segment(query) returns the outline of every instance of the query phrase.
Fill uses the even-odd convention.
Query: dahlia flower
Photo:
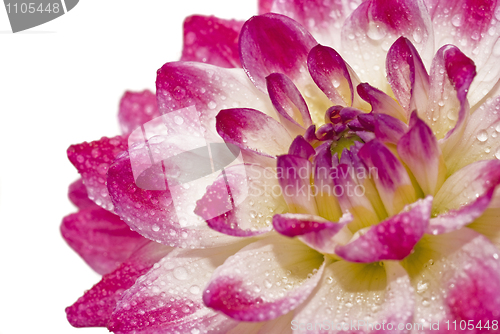
[[[114,333],[418,333],[499,333],[500,307],[500,191],[500,98],[497,93],[500,70],[500,8],[495,0],[395,0],[339,1],[261,0],[258,14],[244,23],[194,15],[185,21],[182,60],[165,64],[157,73],[156,92],[126,93],[121,102],[119,116],[123,135],[71,146],[67,154],[83,178],[70,186],[69,197],[80,211],[65,218],[61,227],[64,238],[103,278],[66,311],[73,326],[104,326]]]

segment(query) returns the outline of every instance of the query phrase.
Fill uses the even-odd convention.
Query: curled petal
[[[359,329],[370,328],[369,323],[383,325],[387,328],[390,322],[393,329],[385,332],[403,334],[409,333],[404,329],[398,328],[399,323],[411,323],[415,304],[415,293],[411,286],[410,279],[400,264],[394,261],[385,261],[381,267],[378,263],[370,264],[351,263],[346,261],[336,261],[325,269],[322,280],[315,291],[311,294],[311,298],[296,311],[292,325],[307,324],[322,324],[322,327],[311,328],[306,332],[314,334],[335,333],[352,333],[349,329]]]
[[[131,92],[127,91],[120,100],[120,104],[118,118],[122,132],[125,135],[129,134],[136,129],[136,128],[160,115],[157,104],[156,95],[148,90],[145,90],[141,92]]]
[[[425,115],[418,114],[432,129],[438,139],[446,138],[448,147],[456,142],[463,132],[463,128],[469,115],[469,106],[467,100],[467,93],[471,83],[476,73],[474,64],[471,59],[467,58],[457,47],[451,45],[447,45],[439,49],[433,60],[430,77],[430,85],[429,103]],[[456,132],[455,136],[451,137],[451,135]],[[447,153],[443,152],[446,158]]]
[[[376,140],[374,140],[365,144],[360,150],[358,155],[369,168],[374,168],[377,174],[374,181],[381,198],[387,211],[390,216],[394,215],[401,211],[405,205],[416,201],[417,195],[407,172],[405,168],[388,148]]]
[[[424,234],[429,223],[432,201],[432,196],[417,202],[407,207],[400,213],[372,227],[358,238],[343,246],[337,246],[335,252],[339,256],[350,262],[356,262],[367,263],[385,260],[401,260],[410,254],[416,244]]]
[[[344,57],[349,59],[350,64],[360,77],[362,81],[369,82],[374,86],[380,88],[385,92],[389,92],[385,77],[382,72],[385,65],[386,54],[392,44],[398,37],[403,36],[412,41],[420,52],[429,56],[423,58],[430,59],[433,53],[433,38],[431,21],[423,0],[412,1],[408,0],[370,0],[362,3],[346,21],[342,29],[342,46]]]
[[[136,280],[143,275],[158,261],[167,254],[172,251],[172,248],[159,244],[150,241],[138,250],[128,259],[117,268],[111,272],[103,276],[100,282],[95,285],[89,290],[72,305],[66,309],[68,321],[75,327],[106,327],[118,301],[124,292],[126,290],[133,286]]]
[[[357,91],[361,98],[368,102],[372,108],[372,112],[376,114],[386,114],[407,123],[407,114],[395,100],[383,92],[371,86],[367,83],[362,83],[357,86]]]
[[[386,65],[388,81],[401,106],[405,109],[406,118],[409,118],[410,113],[414,110],[422,112],[427,108],[429,92],[429,77],[420,56],[411,42],[406,38],[400,37],[391,47],[387,55]]]
[[[110,211],[114,210],[113,204],[108,193],[106,181],[106,175],[111,164],[117,155],[127,149],[127,142],[125,138],[121,136],[110,138],[104,137],[99,140],[89,143],[85,142],[81,144],[70,146],[67,151],[68,158],[77,169],[82,176],[83,181],[86,187],[89,198],[98,205]]]
[[[297,136],[292,143],[289,149],[288,154],[292,155],[296,155],[306,159],[308,159],[315,154],[315,151],[313,147],[301,136]]]
[[[326,253],[333,254],[336,244],[343,241],[348,238],[352,237],[352,234],[347,233],[347,238],[344,238],[346,233],[338,238],[336,238],[337,234],[343,229],[345,225],[353,220],[352,214],[345,214],[336,224],[318,216],[302,214],[279,214],[273,216],[273,225],[276,231],[281,234],[290,237],[296,237],[310,247],[322,253]]]
[[[412,115],[413,125],[408,132],[402,137],[397,145],[400,158],[404,161],[414,175],[423,191],[427,195],[435,195],[445,181],[446,175],[446,166],[436,139],[429,126],[417,116],[416,111]]]
[[[247,72],[250,78],[260,90],[266,91],[266,83],[265,78],[272,73],[282,73],[293,80],[298,79],[302,74],[301,69],[307,71],[305,67],[309,50],[318,43],[313,38],[304,28],[288,17],[276,14],[266,14],[259,16],[254,16],[244,24],[240,34],[240,54],[243,67]]]
[[[472,59],[477,67],[477,76],[471,85],[469,100],[471,106],[476,105],[496,84],[500,76],[500,70],[498,66],[499,56],[498,49],[500,45],[498,24],[500,17],[498,13],[499,3],[495,0],[426,0],[433,23],[436,49],[447,44],[457,45],[463,53]]]
[[[184,33],[183,48],[181,61],[194,61],[206,63],[226,68],[241,67],[238,49],[238,40],[239,32],[244,22],[233,20],[226,20],[211,16],[209,17],[205,16],[193,15],[185,19],[184,24]]]
[[[277,194],[279,183],[274,171],[265,169],[258,165],[235,165],[225,169],[212,185],[208,187],[206,194],[197,203],[195,213],[205,219],[211,228],[222,233],[234,236],[250,236],[264,233],[272,230],[272,213],[280,213],[286,210],[286,204],[283,198]]]
[[[265,239],[258,241],[247,246],[226,260],[223,265],[217,268],[203,294],[203,299],[206,305],[239,321],[264,321],[274,319],[294,309],[306,299],[319,281],[325,265],[323,256],[300,242],[295,240],[274,235]],[[283,277],[287,277],[287,283],[291,290],[283,290],[281,284]]]
[[[471,223],[477,218],[481,216],[484,211],[489,205],[496,187],[500,182],[500,161],[496,160],[474,162],[455,173],[447,179],[437,193],[433,205],[433,216],[436,217],[430,220],[429,233],[438,234],[449,232],[460,228]]]
[[[380,141],[384,143],[389,143],[397,145],[400,140],[406,132],[408,128],[407,125],[398,119],[388,115],[382,114],[375,114],[374,117],[375,130],[374,131],[376,138]]]
[[[253,109],[243,108],[238,109],[229,109],[221,110],[216,118],[217,133],[228,143],[234,144],[241,148],[253,151],[264,155],[273,157],[282,154],[286,154],[291,143],[292,139],[287,131],[279,122],[259,111]]]
[[[281,122],[291,129],[293,132],[297,132],[297,127],[300,127],[299,133],[303,133],[305,129],[312,125],[312,122],[307,105],[302,96],[291,80],[281,73],[273,73],[266,77],[266,82],[269,95],[274,106],[278,113]]]

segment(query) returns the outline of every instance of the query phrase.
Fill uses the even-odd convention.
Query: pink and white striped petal
[[[127,141],[125,137],[119,136],[111,138],[104,137],[99,140],[88,143],[86,142],[79,144],[70,146],[67,151],[68,158],[81,175],[87,190],[88,196],[95,203],[106,210],[113,211],[114,207],[108,193],[106,177],[109,168],[118,154],[127,150]]]
[[[460,0],[456,1],[446,0],[426,0],[433,23],[436,49],[448,44],[456,45],[465,54],[472,59],[477,67],[477,77],[471,85],[469,100],[471,106],[476,105],[495,85],[500,77],[500,71],[498,64],[500,57],[499,51],[500,43],[499,39],[500,35],[499,23],[500,19],[499,4],[497,0]]]
[[[437,193],[433,205],[433,218],[430,223],[429,229],[429,233],[438,234],[449,232],[458,229],[471,223],[477,218],[481,216],[484,211],[489,205],[496,187],[500,182],[500,161],[496,160],[487,160],[473,163],[461,169],[449,177],[444,183]]]
[[[269,96],[277,112],[281,123],[284,124],[292,135],[301,134],[305,134],[305,129],[312,125],[312,122],[306,102],[291,80],[286,75],[279,73],[271,73],[266,79],[266,83]]]
[[[359,79],[355,78],[355,83],[352,82],[350,72],[349,67],[338,53],[332,48],[317,44],[309,53],[307,63],[309,71],[315,83],[335,105],[348,106],[352,106],[354,101],[355,85],[359,83]]]
[[[384,114],[374,114],[374,123],[375,127],[374,132],[376,137],[380,142],[384,143],[388,143],[398,145],[398,143],[408,130],[408,126],[400,120],[391,116]]]
[[[375,262],[385,260],[402,260],[410,254],[417,243],[424,234],[429,223],[432,203],[432,197],[428,197],[405,207],[402,212],[389,218],[375,226],[370,227],[367,231],[360,233],[359,237],[354,236],[354,240],[345,245],[336,247],[335,252],[337,255],[350,262],[367,263]]]
[[[481,160],[500,159],[500,97],[496,97],[480,106],[469,118],[465,127],[463,134],[454,147],[450,149],[446,158],[446,163],[450,174],[471,163]]]
[[[409,131],[403,135],[397,144],[397,149],[399,156],[402,160],[409,168],[417,180],[425,195],[430,195],[434,196],[446,179],[447,171],[443,157],[437,141],[431,129],[425,122],[418,118],[417,113],[413,112],[411,121],[412,125]]]
[[[297,136],[293,141],[289,149],[288,154],[293,155],[299,156],[303,158],[308,159],[316,153],[314,148],[301,136]]]
[[[147,272],[153,265],[170,252],[172,248],[150,241],[139,249],[117,268],[113,271],[103,276],[100,282],[95,285],[89,290],[72,305],[66,308],[66,314],[69,322],[75,327],[106,327],[118,301],[124,292],[126,290],[133,286],[136,280]]]
[[[412,317],[415,305],[415,294],[410,282],[408,275],[398,262],[392,261],[383,262],[382,267],[379,263],[367,264],[352,263],[345,261],[337,261],[326,268],[321,282],[308,300],[296,311],[294,319],[291,323],[296,333],[309,333],[313,334],[356,333],[374,333],[379,332],[401,334],[409,334],[409,330],[398,328],[398,324],[412,323]],[[370,324],[381,329],[383,323],[386,331],[371,330]],[[322,328],[318,326],[307,329],[307,323],[316,324],[323,324]],[[387,331],[390,323],[393,329]]]
[[[200,123],[204,125],[208,131],[205,135],[209,140],[211,135],[219,139],[215,126],[215,117],[221,109],[244,107],[254,108],[263,112],[272,117],[276,117],[274,109],[267,95],[257,90],[242,69],[227,69],[207,64],[192,62],[171,62],[164,65],[157,73],[156,83],[158,106],[161,114],[167,114],[173,111],[193,106],[199,115]],[[187,118],[184,123],[190,122]]]
[[[467,99],[467,95],[470,85],[476,74],[475,66],[471,59],[467,58],[457,47],[450,45],[446,45],[438,50],[433,60],[430,75],[429,103],[424,115],[419,112],[419,117],[423,119],[432,129],[437,139],[445,138],[447,146],[454,144],[463,132],[463,127],[469,115],[469,105]],[[446,158],[447,153],[443,152]]]
[[[354,220],[351,214],[346,214],[337,222],[332,222],[318,216],[312,215],[287,213],[285,214],[278,214],[273,216],[273,225],[275,230],[282,235],[289,237],[296,237],[307,245],[321,253],[328,254],[334,254],[336,245],[343,241],[347,242],[349,238],[353,235],[346,231],[340,233],[346,224]]]
[[[108,173],[108,189],[117,213],[132,229],[147,238],[172,247],[193,248],[213,247],[236,242],[237,238],[226,236],[210,229],[202,218],[194,214],[194,210],[197,199],[202,197],[207,186],[211,184],[217,175],[200,180],[192,186],[187,188],[185,193],[177,193],[178,197],[173,200],[170,189],[158,190],[147,190],[138,186],[134,177],[129,154],[134,155],[136,149],[132,148],[129,153],[125,153],[115,160]],[[162,165],[153,165],[160,168],[159,181],[165,182],[167,175],[178,172],[174,169],[166,169],[166,175],[162,170]]]
[[[207,306],[223,313],[236,320],[253,322],[271,320],[287,313],[294,309],[306,299],[315,287],[320,279],[326,263],[323,256],[297,240],[286,238],[278,235],[274,235],[248,245],[226,260],[223,265],[216,269],[203,293],[203,300]]]
[[[373,179],[389,216],[393,216],[401,211],[405,205],[415,202],[417,198],[417,195],[409,176],[405,168],[388,148],[377,140],[373,140],[364,145],[360,150],[358,155],[369,168],[374,168],[377,172],[377,177]]]
[[[235,165],[225,169],[212,185],[208,187],[206,193],[197,203],[195,212],[207,221],[209,227],[219,232],[233,236],[246,237],[265,233],[272,230],[272,216],[283,212],[287,210],[287,206],[283,198],[280,194],[280,188],[276,174],[272,169],[265,169],[258,165]]]
[[[79,254],[90,267],[100,274],[103,275],[114,270],[124,261],[137,249],[149,241],[139,234],[129,229],[131,228],[116,215],[95,205],[81,210],[64,218],[60,227],[61,233],[66,242]]]
[[[183,47],[181,61],[193,61],[211,64],[217,66],[226,68],[241,67],[238,48],[238,39],[239,33],[244,22],[242,21],[221,19],[213,16],[207,16],[193,15],[185,19],[183,28],[184,32]]]
[[[141,92],[132,92],[128,91],[121,97],[118,118],[123,135],[127,135],[143,124],[159,116],[160,116],[157,104],[156,95],[147,89]]]
[[[362,83],[357,86],[357,91],[361,98],[368,102],[371,105],[373,114],[385,114],[391,116],[400,120],[403,122],[407,122],[408,118],[407,114],[397,102],[392,98],[385,93],[371,86],[367,83]]]
[[[317,214],[317,207],[311,187],[312,165],[310,161],[301,157],[293,155],[283,155],[277,157],[277,175],[282,192],[282,194],[287,204],[291,213]]]
[[[467,227],[453,232],[435,236],[425,235],[417,245],[414,252],[401,263],[410,275],[414,289],[415,306],[413,322],[423,323],[424,329],[418,332],[428,334],[436,333],[437,324],[431,329],[431,323],[457,323],[457,332],[459,322],[478,324],[500,320],[500,271],[499,250],[490,243],[488,239]],[[475,328],[469,333],[492,333],[491,328]],[[447,331],[445,326],[443,333]]]
[[[428,104],[429,88],[429,76],[417,51],[411,42],[406,38],[400,37],[391,47],[387,55],[386,66],[388,80],[394,93],[403,109],[405,110],[406,118],[409,119],[410,113],[415,110],[422,112],[426,110]]]
[[[292,138],[283,125],[274,119],[257,110],[246,108],[239,108],[237,109],[226,109],[219,112],[216,118],[216,126],[218,134],[223,138],[225,142],[233,144],[243,149],[249,150],[266,156],[273,157],[282,154],[286,154],[292,142]]]
[[[311,48],[315,46],[317,43],[308,31],[291,19],[285,16],[277,14],[271,13],[253,17],[244,23],[240,35],[240,40],[239,45],[242,64],[249,77],[261,91],[266,91],[266,82],[265,78],[272,73],[282,73],[294,81],[301,79],[302,73],[307,71],[306,63],[308,54]]]
[[[208,333],[226,331],[237,325],[235,321],[206,307],[203,303],[202,297],[204,288],[216,268],[224,263],[227,258],[249,243],[250,239],[243,240],[238,243],[230,246],[213,248],[206,250],[193,250],[175,249],[157,263],[129,289],[122,295],[115,308],[108,328],[116,333],[128,333],[133,332],[148,333],[175,333],[180,331],[188,333],[204,330]]]
[[[367,82],[387,93],[391,92],[383,72],[385,65],[387,51],[396,39],[403,36],[412,41],[420,53],[432,57],[433,51],[433,38],[431,20],[422,0],[413,1],[409,0],[369,0],[362,3],[345,22],[342,28],[342,55],[346,59],[363,82]]]
[[[292,18],[305,27],[320,43],[334,47],[335,49],[339,49],[341,45],[340,34],[334,32],[341,28],[344,21],[363,0],[352,0],[339,2],[334,0],[297,0],[285,1],[271,0],[265,5],[260,6],[267,11],[258,12],[260,13],[272,11],[273,12],[282,14]],[[261,0],[262,3],[266,2]]]

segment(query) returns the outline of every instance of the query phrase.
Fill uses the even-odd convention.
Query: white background
[[[60,235],[59,228],[62,217],[77,210],[67,200],[67,186],[79,176],[67,158],[66,150],[69,145],[119,134],[116,115],[120,98],[125,90],[141,91],[146,88],[154,90],[156,72],[165,62],[179,60],[182,47],[182,23],[185,17],[192,14],[215,15],[224,18],[247,19],[258,12],[256,0],[169,0],[157,1],[81,0],[77,6],[65,15],[45,24],[23,32],[12,34],[5,9],[0,6],[0,334],[35,333],[108,333],[107,328],[75,329],[67,322],[64,310],[100,279],[66,244]]]

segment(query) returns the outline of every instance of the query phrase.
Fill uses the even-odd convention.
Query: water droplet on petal
[[[385,24],[381,22],[375,22],[371,21],[368,25],[367,35],[370,39],[375,40],[379,40],[385,37],[387,33],[387,29]]]
[[[476,137],[480,142],[484,142],[488,139],[488,135],[486,131],[486,130],[482,129],[484,130],[482,130],[478,133]]]

